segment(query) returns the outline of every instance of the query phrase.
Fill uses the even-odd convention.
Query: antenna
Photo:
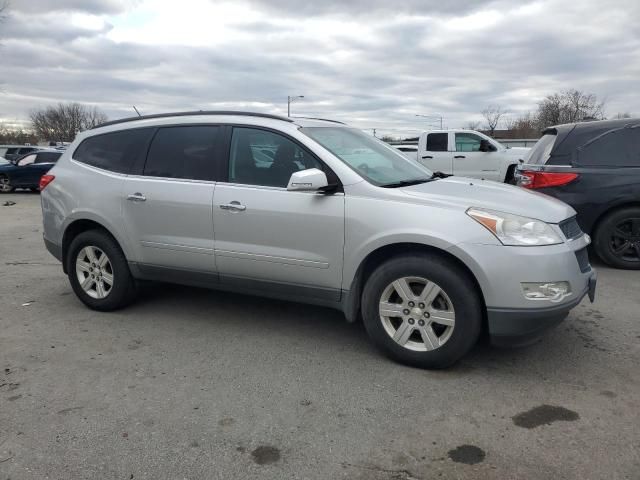
[[[138,116],[138,117],[142,117],[142,116],[138,110],[135,105],[133,105],[133,109],[134,109]]]

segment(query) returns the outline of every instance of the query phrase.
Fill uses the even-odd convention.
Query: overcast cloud
[[[288,0],[253,0],[224,2],[204,0],[12,0],[0,29],[0,121],[7,123],[27,120],[30,109],[62,101],[76,101],[99,106],[112,118],[132,115],[134,104],[144,113],[194,109],[244,109],[286,114],[286,95],[305,95],[305,99],[293,105],[293,114],[334,118],[365,128],[406,132],[426,126],[415,114],[442,115],[447,126],[455,128],[480,117],[479,112],[489,104],[498,104],[515,115],[531,110],[547,94],[570,87],[588,91],[607,101],[607,113],[630,112],[640,117],[640,2],[633,0],[568,2],[564,0],[522,1],[447,1],[330,0],[307,2]]]

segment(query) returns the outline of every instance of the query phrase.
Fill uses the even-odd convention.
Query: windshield
[[[401,153],[383,142],[357,129],[340,127],[308,127],[299,129],[332,153],[369,182],[378,186],[389,187],[420,183],[431,180],[432,172],[417,162],[406,157]]]

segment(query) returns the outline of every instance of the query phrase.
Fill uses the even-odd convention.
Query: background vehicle
[[[40,147],[34,146],[26,146],[16,145],[14,146],[6,145],[2,147],[3,153],[0,149],[0,154],[7,160],[12,161],[26,154],[40,149]]]
[[[342,310],[351,322],[361,316],[372,339],[387,355],[406,363],[426,367],[445,367],[460,358],[474,345],[485,322],[495,343],[527,342],[562,320],[588,292],[593,297],[595,277],[585,253],[589,237],[573,230],[570,242],[560,225],[573,225],[575,212],[566,204],[507,185],[455,177],[442,179],[374,137],[336,122],[233,112],[197,112],[144,117],[112,122],[80,134],[55,167],[41,179],[44,238],[48,250],[61,261],[78,298],[91,308],[109,311],[126,305],[135,296],[135,279],[171,281],[330,306]]]
[[[39,189],[39,182],[41,177],[53,167],[63,152],[55,149],[40,149],[27,154],[11,162],[0,164],[0,193],[7,193],[11,192],[16,188],[25,188],[35,190]]]
[[[486,179],[500,182],[515,183],[514,172],[519,160],[523,158],[529,149],[520,147],[506,148],[495,140],[479,132],[470,130],[434,130],[424,132],[419,136],[418,148],[415,158],[432,171],[437,171],[452,175]],[[408,155],[414,155],[410,151],[404,151]]]
[[[594,250],[605,263],[618,268],[640,269],[640,119],[623,119],[560,125],[548,128],[517,171],[518,184],[526,188],[534,189],[568,203],[577,211],[577,218],[582,230],[592,235]]]

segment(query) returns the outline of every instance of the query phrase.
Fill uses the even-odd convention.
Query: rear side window
[[[427,135],[427,151],[448,151],[448,133],[432,133]]]
[[[219,126],[177,126],[160,128],[152,140],[145,165],[143,175],[148,176],[200,180],[213,180],[214,176],[216,143],[220,130]]]
[[[557,134],[544,134],[528,153],[524,160],[524,164],[543,165],[547,162],[557,138]]]
[[[128,173],[136,159],[144,154],[149,138],[155,129],[149,128],[126,130],[90,137],[83,141],[73,154],[74,159],[83,163],[106,170],[118,173]]]
[[[624,128],[613,130],[605,134],[594,139],[578,149],[577,154],[577,163],[582,166],[630,167],[640,167],[640,126]]]
[[[61,155],[61,153],[51,152],[41,152],[43,153],[38,153],[37,156],[35,163],[55,163]]]

